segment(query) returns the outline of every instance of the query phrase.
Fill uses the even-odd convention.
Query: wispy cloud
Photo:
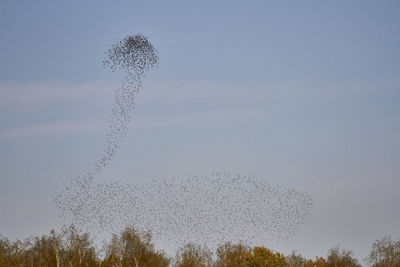
[[[376,89],[378,85],[365,84],[361,87],[359,83],[354,84],[350,83],[346,84],[327,85],[323,83],[298,82],[267,84],[235,84],[219,82],[196,81],[188,82],[153,82],[149,81],[145,82],[139,97],[141,103],[169,103],[169,104],[189,102],[201,102],[210,103],[235,101],[239,100],[246,101],[256,101],[262,98],[267,98],[279,96],[287,97],[306,96],[318,94],[327,95],[340,95],[361,90],[364,92],[367,90]],[[0,82],[0,108],[17,108],[21,107],[27,109],[40,106],[45,107],[54,104],[71,102],[72,103],[83,100],[87,100],[91,102],[111,103],[114,89],[120,84],[116,83],[102,83],[94,82],[70,84],[65,83],[47,82],[14,83],[10,82]],[[385,87],[391,87],[390,84]]]
[[[258,117],[266,112],[271,113],[282,108],[281,102],[286,103],[289,96],[297,101],[303,100],[316,93],[329,95],[338,91],[351,91],[352,86],[343,86],[335,89],[315,86],[306,83],[290,84],[269,84],[248,86],[237,84],[206,82],[164,83],[146,82],[137,100],[142,112],[135,112],[130,127],[155,127],[163,125],[193,123],[211,123],[218,122],[225,123],[235,121],[247,120]],[[8,128],[6,123],[0,133],[0,139],[21,138],[36,136],[53,135],[79,134],[98,131],[104,131],[108,128],[104,116],[104,109],[108,105],[111,112],[113,97],[113,90],[118,84],[111,85],[107,84],[100,85],[95,83],[77,84],[37,83],[0,83],[0,108],[18,109],[22,108],[27,109],[39,106],[46,109],[51,105],[50,113],[54,108],[54,104],[63,103],[71,103],[71,106],[63,107],[65,115],[77,108],[76,102],[87,100],[94,104],[91,108],[101,105],[103,110],[98,116],[92,113],[93,118],[75,117],[76,113],[72,112],[70,116],[64,121],[37,123],[31,120],[29,125],[25,125],[18,128]]]
[[[130,128],[156,127],[161,126],[177,124],[183,124],[194,123],[199,124],[206,123],[229,123],[233,121],[239,121],[255,119],[261,114],[258,110],[249,110],[245,111],[235,110],[211,110],[207,111],[203,111],[186,113],[173,115],[167,114],[144,116],[136,116],[130,124]],[[44,124],[38,124],[21,127],[14,129],[3,130],[0,134],[0,139],[10,139],[45,136],[52,135],[61,135],[82,134],[90,132],[106,131],[107,125],[105,121],[94,121],[77,121],[73,122],[69,121],[56,122],[52,122]]]
[[[81,133],[103,129],[105,125],[104,122],[90,121],[80,122],[56,122],[44,124],[21,127],[16,129],[6,130],[0,133],[0,139],[18,138],[22,138],[35,136],[39,136],[61,134],[72,134]]]
[[[79,84],[35,83],[0,83],[0,108],[7,110],[23,110],[13,117],[14,112],[9,112],[0,132],[0,139],[24,138],[29,137],[51,135],[63,135],[78,134],[106,130],[107,126],[104,109],[108,107],[111,113],[113,98],[113,90],[119,84],[111,85],[99,85],[95,83]],[[150,83],[146,83],[137,99],[141,106],[141,113],[134,112],[133,120],[129,127],[156,127],[162,125],[190,123],[211,123],[217,121],[237,120],[244,116],[251,117],[252,110],[247,110],[242,104],[236,105],[234,101],[238,99],[243,100],[256,97],[248,93],[246,88],[224,84],[200,82],[184,83]],[[21,115],[29,116],[30,109],[40,108],[44,112],[40,113],[41,118],[29,117],[29,124],[26,124],[26,119],[22,118],[23,123],[8,124],[7,121],[21,121]],[[68,116],[63,116],[63,120],[52,121],[53,117],[42,117],[46,114],[54,112],[55,107],[59,112]],[[82,104],[81,100],[90,101],[92,105],[86,110],[78,105]],[[79,118],[75,117],[77,109],[89,112],[84,114]],[[93,108],[101,108],[102,111],[97,114],[93,113]],[[57,105],[68,103],[71,105]],[[16,128],[16,124],[23,125]]]
[[[97,101],[104,100],[104,96],[110,97],[113,88],[109,85],[103,85],[95,83],[67,84],[55,83],[37,83],[0,83],[0,107],[11,108],[17,108],[21,107],[26,108],[41,106],[47,106],[50,104],[55,104],[63,102],[71,102],[80,100],[91,99]]]

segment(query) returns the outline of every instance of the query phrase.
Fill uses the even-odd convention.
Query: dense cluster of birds
[[[56,205],[61,211],[64,218],[72,218],[72,223],[83,230],[94,232],[116,232],[129,225],[143,231],[150,230],[156,240],[170,247],[177,247],[181,241],[207,244],[211,246],[226,241],[239,241],[249,243],[259,243],[268,240],[281,240],[293,235],[301,224],[305,223],[311,212],[312,200],[308,194],[277,186],[271,186],[265,181],[253,178],[255,177],[214,173],[209,176],[166,179],[160,179],[134,184],[129,184],[113,181],[106,183],[99,183],[94,179],[116,154],[121,139],[126,135],[131,112],[134,107],[135,98],[142,84],[142,79],[147,71],[157,66],[158,60],[157,51],[145,36],[139,34],[127,37],[114,44],[106,53],[106,57],[103,63],[114,71],[122,71],[123,77],[121,84],[115,91],[112,113],[108,122],[109,128],[101,155],[90,170],[76,175],[69,181],[64,190],[58,193],[55,198]]]
[[[109,130],[103,143],[101,143],[102,147],[102,151],[100,156],[91,166],[88,170],[74,176],[68,183],[65,190],[57,194],[55,198],[57,206],[63,205],[60,200],[66,192],[73,186],[77,193],[83,196],[88,196],[88,192],[92,187],[94,179],[110,162],[115,156],[122,138],[126,135],[132,111],[134,107],[135,98],[142,84],[142,79],[145,75],[147,71],[157,66],[158,62],[158,53],[147,37],[141,34],[128,36],[116,42],[106,51],[106,55],[103,64],[106,67],[110,67],[112,71],[121,71],[123,75],[120,86],[114,92],[114,103],[111,115],[108,121],[108,126]],[[75,217],[80,213],[83,206],[85,206],[88,200],[82,197],[76,199],[78,205],[74,205],[71,214]]]
[[[266,181],[250,176],[231,175],[226,173],[213,173],[208,176],[198,176],[181,178],[157,179],[135,184],[129,184],[115,181],[108,183],[96,184],[92,186],[85,196],[75,189],[80,187],[79,180],[77,185],[70,188],[63,197],[61,205],[67,213],[78,203],[84,202],[86,206],[79,206],[79,212],[73,215],[74,223],[83,229],[93,232],[113,232],[118,231],[128,225],[132,226],[141,231],[151,231],[155,240],[165,247],[177,247],[184,242],[193,242],[205,244],[212,247],[226,241],[241,242],[248,244],[260,244],[289,238],[296,233],[299,227],[305,223],[311,214],[313,199],[306,193],[278,186],[269,185]]]
[[[106,51],[106,57],[102,64],[109,67],[114,71],[118,70],[122,72],[123,76],[121,84],[114,92],[114,104],[111,116],[108,121],[109,131],[103,144],[104,148],[101,157],[95,162],[94,167],[87,176],[92,178],[104,168],[116,154],[121,138],[125,136],[127,132],[130,119],[131,112],[134,108],[135,98],[142,84],[142,79],[147,71],[157,66],[158,62],[158,53],[146,36],[139,34],[138,35],[128,36],[112,45],[112,47]]]

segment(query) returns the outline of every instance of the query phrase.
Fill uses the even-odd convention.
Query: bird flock
[[[117,232],[129,225],[141,231],[151,231],[156,242],[164,247],[179,247],[184,242],[194,242],[213,247],[223,242],[242,242],[248,244],[260,244],[287,239],[295,234],[300,226],[306,223],[311,214],[313,202],[309,194],[278,186],[269,185],[266,181],[250,176],[233,175],[226,173],[212,173],[207,176],[190,176],[182,178],[158,179],[135,184],[129,184],[116,181],[95,184],[83,195],[75,189],[80,186],[78,179],[76,185],[71,187],[65,192],[59,203],[66,213],[70,212],[69,208],[84,201],[85,206],[80,206],[78,212],[73,214],[74,224],[85,230],[97,233],[106,232]]]
[[[115,91],[112,113],[108,123],[109,129],[101,155],[90,170],[77,175],[70,179],[64,189],[56,194],[55,202],[64,219],[71,219],[73,224],[82,230],[94,232],[118,232],[126,226],[132,226],[141,231],[151,231],[155,241],[169,247],[177,247],[184,242],[193,242],[215,246],[224,241],[243,242],[250,244],[259,244],[267,241],[287,239],[295,234],[301,225],[305,223],[311,214],[313,201],[309,194],[278,186],[269,185],[266,181],[250,176],[233,175],[225,173],[213,173],[207,176],[196,176],[180,178],[146,180],[135,184],[131,184],[115,181],[104,183],[97,182],[95,178],[116,154],[121,139],[126,135],[131,112],[134,107],[135,98],[142,84],[142,79],[147,71],[158,65],[158,52],[144,35],[139,34],[126,37],[113,45],[106,53],[106,57],[103,63],[114,71],[122,71],[123,77],[121,84]]]
[[[117,41],[106,51],[106,55],[103,64],[106,67],[110,67],[112,71],[121,71],[123,75],[120,86],[114,92],[114,101],[111,116],[107,122],[109,130],[106,136],[105,141],[101,143],[102,148],[100,157],[94,162],[88,170],[76,175],[69,181],[64,190],[56,194],[55,199],[56,205],[62,210],[69,209],[73,218],[77,216],[88,202],[89,191],[93,185],[94,179],[110,162],[116,155],[121,139],[126,135],[132,111],[134,107],[135,98],[142,84],[142,79],[147,71],[157,66],[158,62],[158,53],[147,37],[141,34],[138,34],[129,36]],[[82,196],[74,200],[77,202],[67,208],[63,206],[68,204],[60,202],[66,191],[73,189],[77,194]]]
[[[139,35],[128,36],[112,45],[112,47],[106,51],[106,56],[102,65],[110,67],[112,71],[122,71],[123,77],[120,86],[114,91],[114,104],[110,118],[108,122],[109,131],[103,144],[104,149],[100,158],[95,162],[94,167],[86,176],[92,180],[112,159],[115,155],[118,149],[120,141],[126,134],[128,129],[128,124],[131,118],[130,114],[134,107],[135,98],[142,84],[142,79],[147,71],[157,66],[158,62],[158,52],[150,42],[144,35],[138,34]]]

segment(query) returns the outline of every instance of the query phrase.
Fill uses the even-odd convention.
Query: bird
[[[228,172],[213,172],[208,175],[152,179],[140,184],[130,184],[111,179],[107,182],[98,182],[96,178],[115,156],[120,146],[120,142],[126,135],[137,95],[142,85],[142,80],[146,73],[158,65],[158,53],[147,37],[141,34],[127,36],[117,41],[107,50],[103,64],[113,71],[122,71],[121,84],[115,89],[111,114],[107,122],[109,130],[101,144],[102,150],[97,160],[86,170],[79,172],[66,182],[65,188],[56,194],[54,200],[64,220],[70,219],[75,226],[81,230],[102,233],[113,233],[131,225],[139,230],[152,232],[156,242],[166,244],[171,248],[181,247],[184,243],[195,242],[214,247],[226,241],[244,242],[250,245],[286,239],[294,235],[301,225],[305,224],[311,215],[313,204],[312,197],[307,193],[279,186],[272,186],[264,179],[258,179],[253,176],[232,175]]]

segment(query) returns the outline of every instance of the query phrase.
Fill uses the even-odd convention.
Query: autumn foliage
[[[16,266],[23,267],[76,267],[101,267],[165,267],[169,266],[178,267],[362,267],[350,251],[335,247],[329,250],[327,257],[317,257],[313,259],[306,259],[294,251],[287,256],[264,247],[251,247],[241,244],[233,244],[229,242],[219,245],[215,252],[206,247],[190,243],[183,246],[177,251],[175,257],[169,257],[164,252],[156,250],[152,242],[152,237],[150,233],[137,231],[130,226],[119,234],[114,234],[109,242],[106,242],[101,250],[97,250],[88,233],[81,233],[74,226],[64,227],[59,233],[53,230],[47,235],[29,238],[23,241],[18,240],[12,241],[0,236],[0,267]],[[394,241],[390,237],[386,237],[373,243],[371,252],[366,260],[372,267],[400,267],[400,241]]]

